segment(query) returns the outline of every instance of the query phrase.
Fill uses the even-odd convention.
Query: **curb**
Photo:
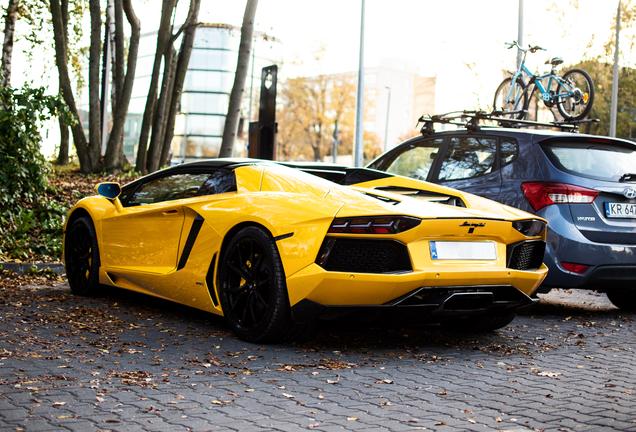
[[[49,269],[61,275],[65,275],[65,269],[63,265],[58,263],[31,263],[9,262],[0,263],[0,270],[7,270],[19,274],[24,274],[28,272],[33,268],[37,270]]]

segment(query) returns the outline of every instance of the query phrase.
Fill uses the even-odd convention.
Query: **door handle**
[[[174,209],[169,209],[171,210],[167,210],[163,211],[163,214],[166,216],[177,215],[179,214],[178,210]]]

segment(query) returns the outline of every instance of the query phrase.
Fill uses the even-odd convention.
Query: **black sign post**
[[[259,117],[257,131],[255,130],[256,122],[250,124],[249,132],[249,140],[248,157],[270,160],[275,160],[277,149],[276,136],[277,132],[276,113],[276,103],[277,65],[272,65],[262,69],[261,82],[261,89],[259,113]]]

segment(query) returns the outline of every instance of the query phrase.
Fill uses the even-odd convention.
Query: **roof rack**
[[[599,119],[569,120],[550,122],[539,122],[514,118],[521,114],[526,115],[528,110],[508,111],[502,111],[494,110],[490,113],[483,111],[473,111],[466,110],[462,111],[457,111],[439,115],[424,115],[419,118],[416,129],[420,123],[424,123],[420,131],[425,136],[431,135],[435,133],[434,124],[449,124],[464,127],[470,132],[475,132],[479,131],[484,127],[496,127],[492,125],[480,124],[481,121],[491,121],[496,123],[498,127],[511,128],[520,128],[523,126],[535,126],[553,128],[558,128],[563,131],[576,133],[580,124],[593,123],[599,122]]]

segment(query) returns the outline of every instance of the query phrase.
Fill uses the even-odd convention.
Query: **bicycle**
[[[563,63],[563,59],[555,57],[544,64],[551,64],[551,72],[543,75],[534,75],[525,65],[525,60],[528,52],[534,53],[545,49],[538,46],[530,46],[526,49],[521,48],[517,41],[506,43],[509,49],[516,47],[523,52],[523,57],[520,67],[511,77],[505,78],[496,90],[493,106],[494,111],[503,111],[503,115],[521,120],[525,117],[534,93],[538,89],[541,99],[548,108],[555,106],[566,121],[582,120],[591,111],[594,99],[594,84],[588,73],[580,69],[572,69],[560,76],[556,74],[556,67]],[[532,92],[528,91],[532,85]],[[544,86],[546,79],[548,84]]]

